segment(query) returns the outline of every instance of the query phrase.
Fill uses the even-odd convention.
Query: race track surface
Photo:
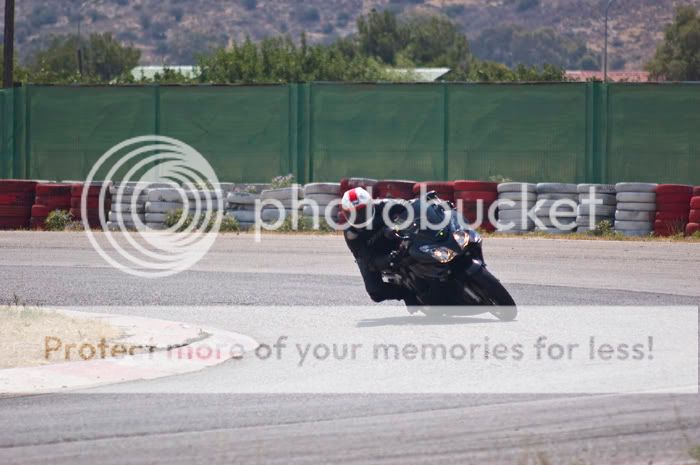
[[[414,395],[206,394],[207,386],[238,382],[244,371],[232,361],[202,372],[147,382],[128,383],[104,390],[0,399],[0,464],[308,464],[331,463],[366,464],[466,464],[575,463],[606,464],[692,463],[687,450],[700,444],[700,395]],[[350,315],[333,309],[340,305],[371,305],[352,260],[339,236],[265,236],[259,245],[248,235],[220,237],[211,253],[192,270],[170,278],[149,281],[125,275],[104,263],[81,234],[0,233],[0,300],[5,304],[16,297],[31,305],[217,305],[325,305],[330,316],[318,333],[333,333],[339,325],[366,325],[388,336],[422,329],[425,321],[380,304],[376,314]],[[700,304],[699,244],[517,239],[486,239],[486,260],[520,305],[696,305]],[[262,341],[277,335],[260,323],[260,315],[252,306],[250,312],[151,308],[146,316],[187,322],[241,332]],[[162,394],[170,389],[180,393]]]

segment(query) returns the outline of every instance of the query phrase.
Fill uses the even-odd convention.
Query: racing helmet
[[[371,195],[364,188],[358,187],[346,191],[343,195],[341,204],[342,210],[349,224],[354,227],[358,228],[367,227],[372,221],[374,217],[374,204]]]

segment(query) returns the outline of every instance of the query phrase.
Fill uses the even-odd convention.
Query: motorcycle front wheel
[[[496,277],[492,275],[489,271],[482,267],[478,272],[470,276],[464,284],[463,295],[467,305],[474,305],[493,306],[497,307],[489,312],[502,321],[513,321],[517,316],[517,308],[515,302],[510,294]]]

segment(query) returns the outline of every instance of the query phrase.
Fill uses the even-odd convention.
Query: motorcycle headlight
[[[461,249],[463,249],[468,245],[469,241],[469,235],[466,231],[462,230],[457,230],[453,232],[453,238],[458,245],[459,245]]]
[[[458,255],[455,251],[447,247],[439,246],[434,246],[426,245],[419,248],[420,251],[429,255],[433,257],[432,258],[441,263],[447,263],[454,259]]]

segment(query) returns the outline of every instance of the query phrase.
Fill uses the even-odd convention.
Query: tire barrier
[[[578,198],[578,202],[576,222],[577,226],[577,232],[582,233],[593,231],[600,224],[604,221],[608,222],[612,228],[614,224],[617,201],[616,193],[614,185],[591,184],[580,184],[577,186]]]
[[[615,230],[627,236],[644,236],[648,235],[652,232],[654,225],[654,215],[656,211],[656,184],[624,182],[615,184],[617,204],[615,214]]]
[[[303,198],[303,187],[296,185],[291,187],[263,190],[260,195],[260,199],[262,202],[274,200],[282,204],[283,210],[280,210],[273,205],[263,205],[260,215],[263,222],[268,223],[274,223],[280,220],[284,221],[292,212],[291,208],[294,204],[298,204]],[[301,205],[298,206],[301,210]]]
[[[403,180],[381,180],[374,185],[373,194],[373,198],[397,199],[410,200],[414,197],[413,192],[413,188],[416,183],[415,181]]]
[[[260,193],[256,193],[255,190],[246,186],[244,191],[235,191],[227,194],[226,201],[226,214],[236,220],[243,231],[253,227],[255,220],[255,203],[260,197]]]
[[[429,181],[427,182],[420,182],[415,184],[413,188],[413,193],[416,198],[420,195],[421,189],[425,189],[425,192],[435,191],[440,199],[445,201],[454,202],[454,182],[441,182]]]
[[[690,236],[700,232],[700,186],[695,186],[693,190],[691,199],[689,203],[690,210],[689,211],[689,221],[685,229],[685,235]]]
[[[656,197],[656,212],[654,226],[654,231],[655,235],[667,237],[672,235],[685,234],[686,228],[690,219],[690,205],[693,194],[693,186],[676,184],[661,184],[657,186]]]
[[[367,190],[374,195],[374,190],[376,185],[378,181],[376,179],[366,178],[350,177],[352,178],[345,178],[341,179],[340,184],[340,195],[342,195],[349,190],[357,187],[361,187]]]
[[[577,226],[576,219],[578,215],[578,186],[575,184],[557,183],[540,183],[536,185],[537,199],[535,214],[543,226],[536,225],[535,230],[541,232],[549,234],[564,234],[574,232]]]
[[[489,212],[498,198],[498,183],[492,182],[471,181],[465,180],[458,180],[453,183],[454,187],[454,197],[457,208],[468,222],[489,232],[494,232],[498,226],[492,223],[489,218]]]
[[[497,185],[498,201],[498,211],[497,215],[498,219],[496,226],[497,232],[508,233],[524,233],[534,229],[535,224],[526,214],[534,207],[537,199],[536,185],[528,183],[508,182]],[[523,216],[523,211],[526,212]]]
[[[130,182],[123,184],[115,184],[109,187],[109,191],[112,195],[110,213],[109,211],[107,226],[110,230],[116,231],[120,230],[120,222],[127,229],[137,229],[136,217],[143,223],[145,222],[145,207],[148,197],[150,189],[161,188],[172,188],[172,185],[160,183],[151,185],[142,183]]]
[[[314,183],[308,184],[304,187],[303,195],[305,200],[309,200],[314,202],[319,206],[318,211],[319,219],[325,221],[325,217],[329,217],[335,222],[337,222],[340,209],[340,201],[341,195],[340,193],[341,187],[340,183]],[[302,210],[302,215],[307,218],[314,218],[314,208],[310,205],[305,205]]]
[[[45,222],[49,214],[53,211],[59,210],[69,212],[71,208],[71,184],[57,183],[37,183],[35,189],[36,196],[34,204],[31,210],[30,227],[33,229],[43,230],[45,226]]]
[[[70,212],[75,221],[82,221],[81,203],[83,193],[87,191],[86,205],[87,217],[87,223],[90,228],[100,228],[100,201],[99,197],[104,183],[94,182],[87,186],[82,183],[71,183],[71,192]],[[110,182],[108,187],[105,191],[104,202],[102,206],[106,215],[111,209],[111,192],[109,188],[111,184]]]

